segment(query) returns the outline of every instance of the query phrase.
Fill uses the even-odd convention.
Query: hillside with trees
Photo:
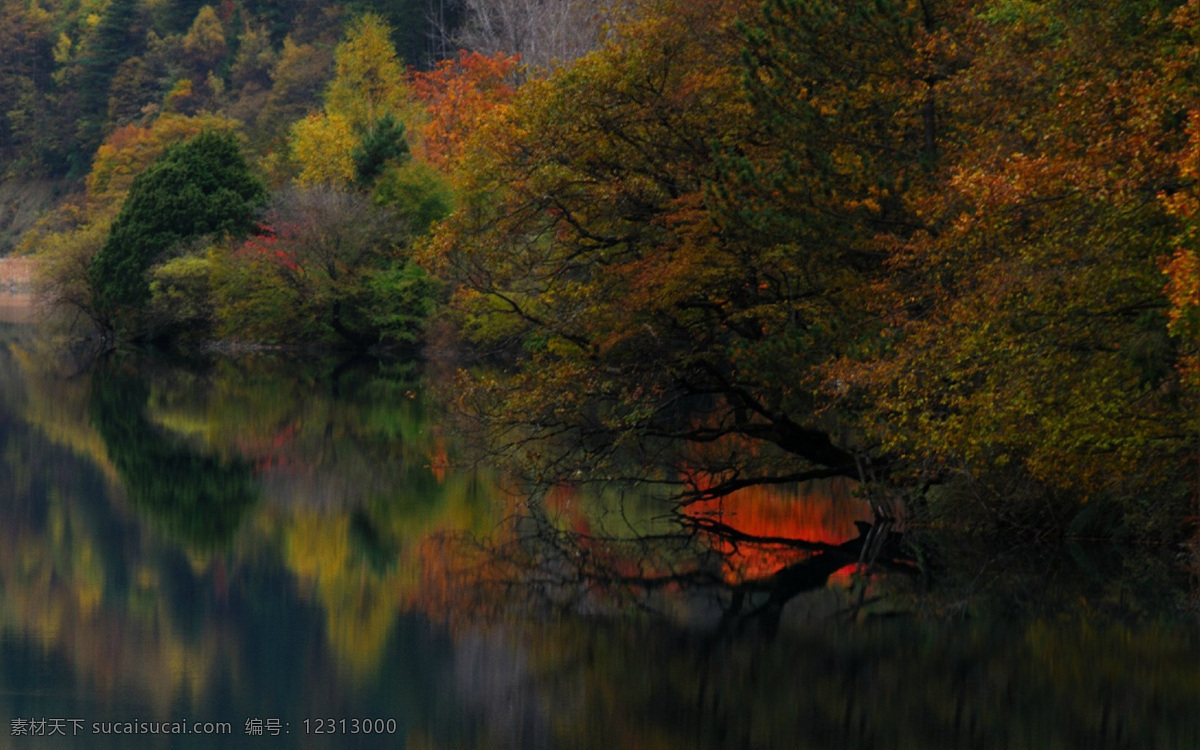
[[[463,369],[454,388],[460,406],[534,478],[547,483],[599,478],[654,482],[685,502],[722,496],[748,486],[839,476],[857,479],[881,516],[897,505],[1015,528],[1178,539],[1200,507],[1200,0],[1144,0],[1122,3],[1015,0],[529,0],[303,2],[144,0],[0,0],[0,151],[4,180],[54,179],[67,198],[23,238],[22,249],[41,258],[43,294],[72,312],[77,332],[125,342],[236,342],[412,352],[433,316],[450,323],[489,366]]]

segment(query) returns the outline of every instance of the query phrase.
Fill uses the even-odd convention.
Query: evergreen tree
[[[197,15],[204,6],[213,4],[210,0],[172,0],[167,16],[168,31],[175,33],[185,33],[192,25]]]
[[[127,312],[143,308],[151,295],[145,273],[168,249],[187,239],[214,233],[244,234],[252,230],[254,210],[265,199],[265,188],[251,173],[233,135],[206,132],[170,149],[134,181],[105,244],[91,262],[88,273],[98,317],[111,325],[121,322]]]
[[[82,157],[79,161],[84,162],[100,143],[108,110],[109,89],[116,72],[123,62],[140,54],[143,46],[137,0],[111,0],[101,18],[83,56],[79,61],[81,68],[78,84],[80,111],[77,147]]]
[[[370,130],[363,135],[361,144],[352,153],[357,180],[361,185],[370,186],[381,175],[389,162],[401,163],[409,159],[409,148],[405,137],[405,125],[390,114],[380,118]]]

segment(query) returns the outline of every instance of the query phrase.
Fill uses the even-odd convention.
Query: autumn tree
[[[1180,172],[1182,177],[1190,181],[1190,188],[1164,197],[1170,209],[1184,224],[1170,261],[1165,264],[1164,271],[1168,279],[1166,293],[1170,304],[1168,328],[1177,340],[1180,351],[1178,366],[1186,384],[1193,389],[1200,389],[1200,195],[1200,110],[1192,110],[1189,116],[1190,143],[1183,155]]]
[[[396,115],[402,112],[408,103],[408,93],[404,85],[403,68],[390,41],[389,28],[381,17],[371,14],[364,14],[351,23],[346,32],[345,39],[335,50],[335,76],[325,93],[326,110],[343,114],[355,129],[366,129],[386,114]]]
[[[1087,508],[1119,508],[1090,514],[1110,521],[1097,532],[1110,534],[1121,525],[1111,518],[1129,515],[1145,528],[1169,529],[1197,437],[1195,400],[1182,394],[1174,365],[1180,355],[1168,335],[1168,309],[1160,267],[1180,229],[1166,209],[1187,184],[1185,114],[1194,87],[1195,49],[1184,8],[1168,15],[1160,3],[1130,4],[1118,18],[1103,3],[1062,4],[1005,3],[976,9],[955,39],[959,51],[969,50],[970,63],[936,85],[947,127],[937,147],[943,152],[933,185],[909,195],[909,211],[920,221],[917,231],[890,233],[884,242],[888,273],[874,286],[881,344],[846,358],[826,385],[848,405],[862,397],[870,432],[881,437],[888,450],[921,462],[935,475],[984,481],[975,490],[1003,515],[1024,522],[1072,518]]]
[[[87,203],[90,211],[96,216],[119,209],[136,177],[148,168],[170,148],[189,140],[206,131],[232,135],[237,131],[238,122],[212,114],[192,117],[175,114],[165,114],[156,118],[147,126],[123,126],[109,135],[96,151],[91,171],[85,181]]]
[[[352,23],[343,42],[335,50],[335,77],[326,90],[324,110],[296,123],[292,130],[292,153],[300,169],[298,180],[302,185],[345,185],[381,174],[387,159],[402,160],[408,155],[403,123],[412,106],[402,69],[389,38],[389,29],[379,16],[365,14]]]
[[[1069,522],[1087,498],[1112,500],[1144,530],[1171,516],[1196,438],[1195,410],[1180,391],[1161,264],[1182,241],[1179,218],[1188,219],[1187,122],[1195,61],[1189,11],[1144,3],[1110,19],[1099,4],[768,2],[683,8],[667,2],[649,5],[642,20],[617,27],[618,40],[545,80],[529,82],[467,143],[459,174],[462,205],[440,229],[429,259],[460,285],[455,304],[476,340],[511,347],[505,376],[462,379],[463,400],[485,416],[496,437],[524,447],[535,437],[560,441],[518,451],[538,476],[622,475],[616,451],[632,445],[660,462],[656,480],[683,478],[691,492],[711,496],[749,484],[842,474],[916,489],[967,477],[983,496],[1010,481],[1032,490],[1003,498],[1017,518],[1050,494],[1062,501],[1044,521]],[[1183,252],[1167,291],[1178,299],[1191,279]],[[1187,301],[1177,305],[1175,330],[1186,324]]]
[[[413,73],[411,83],[414,97],[425,107],[426,121],[420,132],[422,158],[447,171],[460,155],[465,141],[477,129],[482,126],[485,116],[496,107],[510,101],[514,91],[511,79],[519,64],[517,56],[500,53],[489,55],[461,50],[456,58],[440,61],[431,71]]]
[[[717,493],[755,482],[856,473],[854,450],[836,443],[814,412],[812,365],[828,356],[831,299],[853,282],[854,266],[838,254],[851,252],[822,242],[826,211],[810,211],[810,233],[793,239],[811,243],[813,250],[779,246],[728,216],[713,185],[729,179],[729,149],[768,138],[748,100],[736,62],[744,42],[737,23],[753,17],[750,3],[718,2],[697,5],[666,2],[653,5],[644,20],[620,28],[620,40],[544,80],[532,80],[468,145],[459,182],[464,204],[439,230],[434,258],[461,287],[456,299],[469,330],[492,345],[506,340],[517,347],[511,377],[466,382],[466,399],[479,405],[500,434],[519,442],[533,436],[566,438],[562,451],[545,450],[533,469],[544,476],[568,476],[577,470],[619,473],[612,449],[636,445],[667,461],[668,482],[682,469],[691,490]],[[768,348],[776,359],[764,368]]]
[[[198,12],[181,42],[183,52],[196,73],[204,74],[210,71],[224,58],[228,51],[226,39],[227,33],[212,5],[204,5]]]
[[[293,158],[301,166],[296,180],[303,185],[344,185],[353,181],[355,174],[353,152],[357,145],[357,140],[349,121],[340,114],[315,113],[293,124],[290,144]]]

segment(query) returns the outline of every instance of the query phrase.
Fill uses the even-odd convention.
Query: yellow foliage
[[[183,78],[177,82],[166,96],[164,102],[164,108],[169,112],[177,112],[185,108],[188,102],[192,99],[194,92],[194,88],[191,79]]]
[[[22,246],[34,251],[38,259],[34,279],[38,295],[44,302],[87,310],[91,303],[91,292],[86,282],[86,270],[92,258],[106,240],[112,214],[102,214],[92,218],[91,222],[61,230],[39,226],[26,235]],[[77,212],[68,207],[59,211],[57,216],[69,222]]]
[[[326,89],[324,112],[311,114],[293,125],[290,142],[292,159],[300,171],[296,181],[301,185],[329,184],[337,186],[349,184],[356,177],[352,154],[360,144],[362,135],[370,130],[381,117],[391,116],[401,121],[411,120],[415,107],[405,81],[403,69],[390,40],[390,30],[380,17],[366,13],[352,24],[345,39],[335,50],[336,78]],[[284,59],[289,52],[285,41]]]
[[[225,30],[213,7],[207,5],[201,8],[183,41],[183,47],[186,53],[202,66],[212,66],[226,54]]]
[[[59,38],[53,49],[53,59],[57,64],[62,65],[70,61],[73,43],[69,36],[65,33],[60,33]]]
[[[355,172],[352,154],[358,143],[346,118],[336,114],[313,114],[293,125],[291,143],[293,158],[300,169],[297,182],[302,185],[326,184],[343,185],[350,183],[354,178]]]
[[[406,108],[411,108],[411,98],[406,85],[403,68],[390,41],[390,29],[380,17],[373,14],[365,14],[355,21],[348,30],[346,39],[335,50],[336,77],[325,92],[326,112],[344,117],[354,129],[362,131],[370,127],[382,116],[391,115],[403,120]]]

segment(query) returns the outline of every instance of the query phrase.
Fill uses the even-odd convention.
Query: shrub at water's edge
[[[155,326],[146,316],[152,292],[146,271],[183,243],[204,236],[243,236],[253,230],[255,209],[266,199],[265,187],[251,173],[234,137],[207,131],[180,145],[171,148],[134,181],[103,246],[90,262],[87,275],[97,321],[108,331],[140,339]]]

